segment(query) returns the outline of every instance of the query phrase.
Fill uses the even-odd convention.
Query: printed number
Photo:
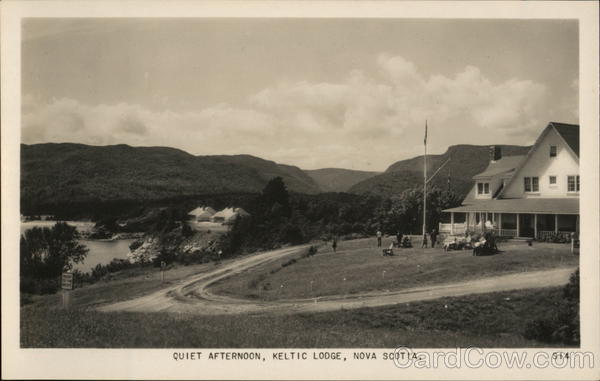
[[[555,352],[552,354],[552,358],[555,360],[560,359],[569,359],[569,357],[570,357],[568,352]]]

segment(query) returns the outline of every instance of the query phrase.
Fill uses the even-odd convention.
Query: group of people
[[[431,247],[434,248],[437,242],[438,233],[435,228],[429,234],[425,233],[423,236],[423,239],[421,247],[427,249],[429,240],[431,241]],[[404,236],[402,233],[398,232],[396,234],[396,243],[398,247],[412,247],[412,245],[408,246],[410,242],[410,236]],[[376,233],[377,241],[377,246],[378,248],[382,246],[382,240],[383,234],[379,229]],[[393,248],[394,243],[392,242],[389,249]]]
[[[494,235],[490,233],[483,235],[478,241],[472,242],[474,241],[469,233],[465,233],[465,238],[458,240],[455,236],[451,241],[443,242],[443,246],[444,250],[459,249],[465,247],[474,248],[481,246],[489,247],[497,251],[497,248]],[[383,251],[391,253],[394,246],[399,247],[412,247],[410,236],[397,232],[396,235],[396,241],[391,243],[388,249]],[[431,248],[435,248],[438,238],[438,233],[436,229],[433,229],[429,234],[424,233],[421,248],[428,248],[429,242],[431,242]],[[383,233],[379,230],[376,232],[377,244],[378,249],[382,247],[382,243]],[[332,248],[335,253],[337,250],[337,236],[332,237]]]

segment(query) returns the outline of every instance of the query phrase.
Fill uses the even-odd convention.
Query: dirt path
[[[286,256],[297,254],[309,246],[300,246],[271,251],[249,257],[242,258],[209,272],[187,278],[176,285],[146,296],[99,307],[101,311],[157,312],[162,311],[211,315],[217,314],[315,312],[380,306],[481,293],[559,286],[567,283],[570,275],[575,269],[567,268],[510,274],[454,283],[443,284],[386,292],[379,291],[345,296],[331,296],[314,299],[303,299],[279,301],[255,301],[212,294],[208,289],[210,285],[219,280],[236,274],[267,262],[276,260]]]

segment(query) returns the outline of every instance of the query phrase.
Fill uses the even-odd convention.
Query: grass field
[[[549,345],[525,339],[522,334],[529,320],[554,314],[554,305],[560,298],[561,288],[550,288],[475,295],[383,307],[310,314],[278,315],[201,316],[161,313],[103,313],[76,307],[67,311],[51,307],[44,303],[36,303],[21,308],[21,347],[145,348],[204,348],[208,347],[259,348],[290,347],[295,348],[326,347],[349,347],[394,348],[401,345],[417,348],[468,346],[493,347],[532,347]]]
[[[145,295],[169,286],[180,280],[195,274],[199,274],[215,269],[217,265],[213,261],[212,263],[189,265],[190,266],[175,265],[165,271],[165,281],[161,284],[160,277],[160,270],[155,267],[143,267],[127,269],[107,275],[104,279],[92,284],[71,291],[71,298],[72,306],[76,308],[86,308],[95,307],[102,304],[126,300]],[[38,306],[53,307],[62,304],[62,296],[60,292],[56,294],[40,296],[33,295],[28,297]]]
[[[461,281],[503,274],[548,269],[562,267],[577,267],[578,257],[571,254],[569,245],[562,244],[536,243],[530,247],[524,242],[508,242],[498,245],[502,253],[492,256],[474,257],[471,250],[444,252],[442,248],[426,249],[416,248],[406,249],[394,249],[395,257],[381,257],[381,248],[377,248],[375,239],[361,239],[357,240],[339,242],[336,254],[327,246],[320,247],[318,253],[312,257],[297,257],[294,263],[289,258],[267,264],[231,278],[224,279],[211,287],[211,292],[255,299],[272,300],[351,294],[368,291],[385,290],[395,290],[426,285]],[[389,247],[392,238],[384,239],[383,247]]]

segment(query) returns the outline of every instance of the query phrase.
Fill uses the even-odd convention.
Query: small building
[[[213,222],[217,222],[225,224],[230,224],[234,222],[237,218],[249,216],[250,214],[243,209],[239,208],[228,207],[214,214],[211,219]]]
[[[198,207],[188,213],[188,215],[193,216],[194,220],[199,222],[210,221],[213,216],[216,212],[213,208],[204,206],[200,207]]]
[[[526,156],[502,156],[499,146],[490,147],[490,163],[483,172],[473,177],[474,185],[459,207],[444,210],[447,214],[445,223],[440,223],[438,232],[449,234],[463,234],[467,231],[479,232],[492,231],[500,236],[544,239],[549,236],[563,236],[568,239],[571,233],[579,233],[579,195],[580,187],[579,164],[579,125],[550,122],[540,135]]]

